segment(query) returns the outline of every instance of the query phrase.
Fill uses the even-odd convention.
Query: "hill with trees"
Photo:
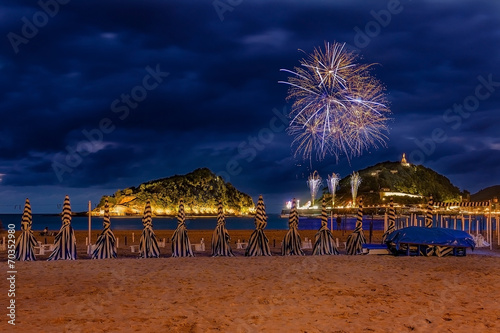
[[[103,196],[93,213],[102,212],[105,200],[107,197],[111,215],[142,215],[146,201],[150,199],[153,214],[158,215],[173,216],[177,214],[179,200],[183,198],[186,215],[216,215],[219,198],[222,201],[225,213],[231,215],[244,215],[254,211],[254,202],[250,196],[237,190],[232,184],[226,182],[207,168],[201,168],[185,175],[176,175],[171,177],[154,180],[143,183],[136,187],[130,187],[123,190],[119,190],[111,196]]]
[[[364,204],[369,205],[384,203],[384,198],[381,194],[385,192],[396,192],[399,194],[408,194],[416,196],[393,195],[394,201],[400,203],[426,203],[431,194],[435,201],[460,201],[462,194],[458,187],[454,186],[447,177],[440,174],[429,168],[419,165],[404,164],[400,162],[392,162],[386,161],[358,171],[362,181],[358,190],[358,197],[363,196]],[[351,174],[339,180],[340,185],[336,193],[336,204],[342,205],[352,201],[351,187],[350,180]],[[327,199],[332,200],[327,188],[323,188],[323,193]]]

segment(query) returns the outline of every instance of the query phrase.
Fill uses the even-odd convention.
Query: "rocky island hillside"
[[[248,195],[239,191],[230,183],[225,182],[222,178],[217,176],[207,168],[201,168],[185,175],[176,175],[171,177],[145,182],[136,187],[131,187],[121,190],[110,196],[103,196],[93,214],[101,214],[107,197],[111,215],[142,215],[146,201],[150,199],[153,215],[176,216],[178,207],[179,201],[183,197],[186,214],[203,216],[216,215],[218,202],[221,198],[226,215],[245,215],[253,212],[255,207],[252,198]]]
[[[384,196],[393,197],[395,202],[402,203],[426,203],[429,196],[432,195],[435,201],[460,201],[462,194],[459,188],[453,185],[448,178],[432,170],[421,165],[415,165],[404,162],[389,162],[389,160],[358,171],[362,181],[358,190],[358,196],[362,196],[366,205],[380,204],[385,203]],[[340,180],[340,185],[336,194],[336,202],[341,205],[352,201],[350,179],[349,175]],[[331,198],[326,187],[324,191],[327,198]]]

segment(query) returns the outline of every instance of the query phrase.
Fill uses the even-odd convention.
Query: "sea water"
[[[57,215],[44,215],[34,214],[32,220],[32,230],[40,231],[47,227],[51,231],[58,231],[62,225],[61,217]],[[114,230],[140,230],[143,228],[142,221],[142,217],[117,217],[113,216],[111,219],[111,228]],[[189,218],[186,219],[186,225],[188,229],[197,230],[211,230],[215,229],[217,222],[217,217],[203,217]],[[250,230],[255,229],[254,217],[226,217],[226,228],[229,230]],[[177,225],[177,219],[172,217],[153,217],[153,228],[160,230],[174,230]],[[288,229],[288,218],[281,218],[279,214],[269,214],[266,229],[279,230],[284,230]],[[321,222],[320,218],[310,218],[299,218],[299,230],[318,230],[321,226]],[[8,224],[12,223],[16,226],[16,230],[20,230],[20,225],[22,214],[0,214],[0,219],[5,229]],[[370,228],[370,224],[373,220],[373,230],[383,230],[384,224],[383,219],[365,216],[363,222],[363,226],[366,231]],[[88,217],[84,216],[73,216],[71,222],[72,227],[76,230],[88,230]],[[356,216],[343,216],[342,221],[341,228],[345,230],[353,230],[355,226],[356,220]],[[91,217],[91,226],[92,230],[97,230],[102,229],[103,217]],[[333,230],[337,230],[337,224],[335,220],[333,222]],[[331,228],[331,221],[329,217],[328,222],[328,227]]]

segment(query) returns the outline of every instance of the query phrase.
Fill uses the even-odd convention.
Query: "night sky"
[[[491,185],[500,184],[500,65],[500,1],[289,1],[212,0],[194,1],[88,1],[48,0],[45,10],[35,1],[12,0],[0,4],[0,115],[0,213],[19,212],[25,198],[30,197],[34,213],[59,211],[65,194],[70,194],[73,210],[85,210],[88,200],[96,203],[102,195],[150,180],[189,172],[200,167],[207,167],[253,197],[263,194],[269,212],[278,212],[293,194],[305,201],[309,196],[305,181],[310,172],[317,170],[324,179],[334,171],[342,176],[379,162],[399,160],[404,151],[410,163],[421,164],[447,176],[458,188],[474,192]],[[280,68],[293,69],[305,55],[326,42],[345,42],[347,48],[359,52],[362,63],[376,63],[372,72],[386,87],[392,113],[387,148],[372,149],[353,160],[329,158],[321,162],[296,159],[290,146],[292,139],[285,131],[286,114],[292,106],[286,99],[288,87],[277,82],[289,78]]]

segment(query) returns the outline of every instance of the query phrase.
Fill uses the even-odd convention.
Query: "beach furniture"
[[[485,239],[483,235],[479,234],[475,235],[477,236],[472,236],[475,242],[476,246],[476,247],[480,248],[481,247],[489,247],[490,245]]]
[[[289,229],[283,240],[282,244],[281,253],[283,255],[305,255],[301,248],[301,240],[300,236],[298,232],[298,226],[299,218],[298,213],[296,207],[296,200],[295,197],[292,201],[292,206],[290,211],[289,220]]]
[[[34,247],[34,251],[35,250],[39,252],[34,254],[38,255],[44,255],[51,252],[55,249],[56,245],[54,244],[43,244],[39,241],[37,241],[37,246]]]
[[[32,219],[31,208],[30,204],[29,199],[26,199],[25,205],[22,217],[21,226],[21,233],[16,240],[15,247],[15,256],[16,260],[21,261],[32,261],[36,260],[34,251],[34,247],[38,244],[33,234],[32,227]]]
[[[386,244],[363,244],[363,254],[376,255],[388,255],[393,253],[391,252]]]
[[[143,229],[140,240],[139,249],[139,256],[142,258],[159,258],[160,253],[157,241],[156,236],[153,230],[152,219],[152,214],[150,201],[148,200],[146,203],[142,220],[143,224]]]
[[[48,253],[51,253],[55,248],[55,244],[43,244],[39,241],[37,241],[37,246],[34,247],[35,255],[44,255]]]
[[[225,226],[225,219],[222,202],[223,201],[219,200],[218,209],[217,224],[213,234],[211,244],[212,252],[212,256],[234,256],[231,249],[230,244],[230,237],[228,232]]]
[[[200,243],[196,243],[192,244],[191,245],[194,251],[200,252],[205,251],[205,246],[204,239],[203,237],[200,241]]]
[[[241,243],[239,239],[238,241],[240,248],[246,248],[245,256],[271,256],[268,238],[265,236],[264,229],[267,224],[267,216],[265,210],[265,206],[264,201],[262,195],[259,195],[258,201],[256,209],[255,220],[255,230],[253,231],[247,244]],[[238,243],[237,246],[238,249]]]
[[[236,244],[236,248],[239,249],[246,249],[248,245],[248,243],[246,242],[241,242],[239,238]]]
[[[394,231],[395,231],[395,211],[393,202],[393,198],[391,197],[389,206],[388,215],[388,226],[386,231],[384,232],[383,237],[383,242],[385,241],[388,235]]]
[[[99,235],[95,245],[89,244],[89,253],[92,257],[92,259],[104,259],[115,258],[117,257],[116,248],[116,238],[113,233],[111,229],[111,225],[109,211],[109,207],[107,198],[106,198],[104,207],[103,228],[103,232]]]
[[[358,208],[356,225],[355,229],[352,234],[348,236],[346,244],[346,253],[349,255],[355,255],[362,254],[363,250],[362,246],[366,243],[366,239],[363,232],[362,226],[363,212],[362,199],[360,199]]]
[[[303,241],[303,249],[309,248],[313,248],[312,254],[315,255],[339,255],[338,247],[335,241],[331,232],[328,228],[328,217],[326,209],[326,202],[323,198],[322,205],[321,222],[321,226],[315,236],[315,242],[313,247],[311,240],[306,237],[305,240],[305,245]]]
[[[183,199],[181,199],[179,203],[179,208],[177,218],[178,224],[176,229],[171,239],[172,241],[172,257],[190,257],[194,256],[191,244],[189,239],[185,222],[185,214],[184,210]]]
[[[55,237],[55,242],[54,240],[55,247],[48,259],[49,261],[54,260],[76,260],[77,255],[76,242],[74,231],[71,225],[71,207],[69,198],[66,194],[63,205],[62,224],[61,228],[59,232]]]
[[[93,254],[97,247],[97,244],[88,244],[87,247],[87,254],[91,256],[93,256]]]
[[[426,256],[435,255],[439,257],[448,256],[465,256],[467,248],[475,249],[475,242],[472,236],[465,231],[443,228],[413,227],[407,227],[395,231],[388,236],[386,242],[391,252],[397,255],[418,256]]]
[[[158,246],[164,248],[166,245],[166,238],[163,238],[161,242],[160,240],[158,243]]]
[[[304,249],[311,249],[313,248],[311,239],[310,239],[306,237],[305,238],[303,242],[302,240],[302,244],[301,248]]]

